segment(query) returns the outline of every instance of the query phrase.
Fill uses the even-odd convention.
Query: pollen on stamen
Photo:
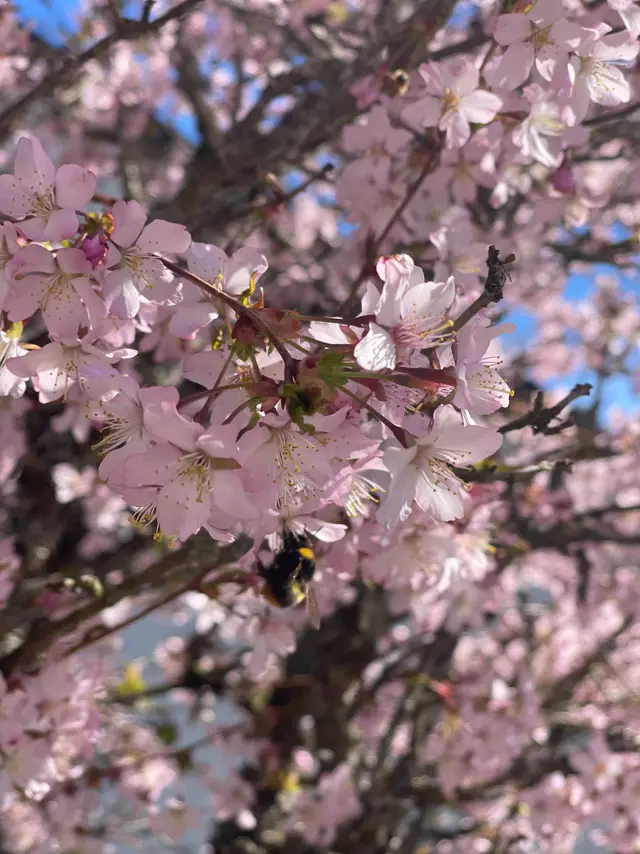
[[[371,502],[378,504],[380,500],[375,493],[378,492],[384,493],[384,490],[372,481],[362,476],[355,475],[352,480],[351,488],[344,506],[348,516],[354,518],[364,514],[367,508],[367,503]]]
[[[139,530],[143,530],[155,521],[157,512],[155,504],[151,503],[137,509],[134,513],[129,516],[129,521],[131,525]]]

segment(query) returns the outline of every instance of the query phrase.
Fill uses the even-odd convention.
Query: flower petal
[[[236,252],[228,262],[225,277],[224,289],[233,294],[240,294],[249,289],[268,268],[268,262],[264,255],[248,247],[243,247]]]
[[[405,108],[402,112],[402,118],[410,125],[416,127],[426,127],[435,126],[438,122],[442,113],[442,100],[433,96],[427,95]]]
[[[524,82],[530,75],[534,60],[534,47],[529,43],[518,43],[511,44],[504,53],[497,68],[490,79],[493,86],[514,90]]]
[[[71,238],[76,234],[78,227],[78,220],[74,211],[69,209],[63,210],[54,210],[48,217],[44,231],[44,239],[55,242]]]
[[[523,42],[531,35],[532,27],[530,21],[522,14],[506,14],[499,17],[496,24],[493,35],[494,40],[500,45],[507,46],[517,42]]]
[[[41,144],[37,138],[20,137],[17,144],[14,171],[15,176],[24,186],[41,195],[45,195],[53,189],[55,177],[55,167],[45,152]]]
[[[498,111],[502,106],[502,99],[493,93],[483,90],[477,90],[464,97],[460,106],[460,110],[469,122],[480,124],[484,124],[492,121]]]
[[[161,220],[154,220],[144,228],[137,241],[137,245],[142,252],[156,252],[178,254],[186,252],[191,244],[191,237],[185,226]]]
[[[227,470],[219,470],[215,472],[213,481],[214,485],[213,498],[213,503],[226,513],[239,519],[257,519],[263,514],[247,496],[240,478],[235,472]]]
[[[31,205],[32,199],[32,195],[26,187],[17,179],[12,175],[8,174],[0,175],[0,211],[12,217],[21,217],[27,214]]]
[[[102,290],[106,304],[113,315],[121,319],[133,318],[138,313],[140,306],[140,294],[136,287],[129,269],[124,268],[108,272],[105,277]]]
[[[55,188],[56,202],[60,208],[69,208],[74,210],[81,209],[90,201],[96,189],[97,179],[94,173],[74,164],[60,166],[55,177]]]
[[[354,353],[357,362],[363,369],[371,371],[381,371],[387,369],[392,370],[396,364],[396,348],[392,336],[386,330],[374,323],[371,323],[368,331],[355,348]]]
[[[112,214],[114,221],[114,228],[110,239],[120,247],[127,248],[134,244],[141,232],[146,220],[146,213],[140,204],[134,200],[127,202],[119,200],[113,205]]]

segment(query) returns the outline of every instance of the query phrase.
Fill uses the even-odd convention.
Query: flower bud
[[[556,171],[552,174],[550,179],[551,185],[556,191],[565,194],[572,194],[576,191],[575,182],[570,165],[565,160]]]

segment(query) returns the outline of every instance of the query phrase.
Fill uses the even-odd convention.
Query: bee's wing
[[[306,594],[306,610],[312,626],[317,630],[320,628],[321,622],[321,617],[314,586],[311,582],[307,587]]]

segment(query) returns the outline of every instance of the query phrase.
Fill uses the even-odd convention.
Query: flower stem
[[[252,383],[235,383],[216,387],[210,391],[208,390],[199,391],[180,400],[177,405],[180,408],[206,397],[212,397],[212,398],[225,391],[239,389],[244,389],[249,387]]]
[[[409,448],[408,436],[407,432],[402,428],[394,424],[384,416],[378,412],[365,400],[361,398],[344,386],[340,390],[354,400],[360,406],[371,414],[375,418],[387,427],[401,445],[405,448]]]
[[[227,425],[231,423],[237,415],[241,413],[245,408],[248,408],[255,403],[261,402],[262,398],[259,396],[255,396],[244,401],[233,410],[223,421],[223,425]]]

